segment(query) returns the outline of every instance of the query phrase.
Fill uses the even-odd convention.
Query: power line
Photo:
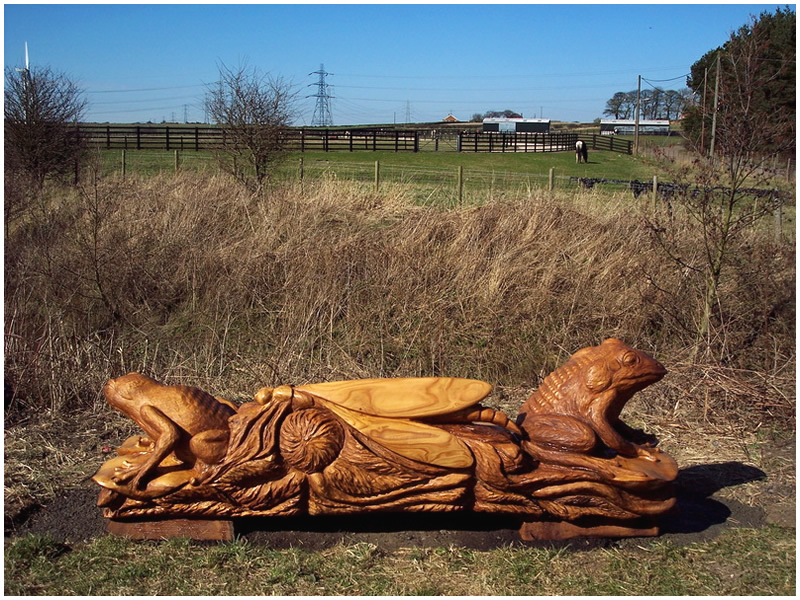
[[[195,95],[191,96],[165,97],[157,97],[134,99],[118,100],[114,101],[92,102],[92,106],[120,105],[152,102],[163,102],[192,99],[193,100],[201,100]]]
[[[110,93],[124,93],[135,92],[154,91],[158,91],[193,88],[202,87],[206,87],[205,84],[195,84],[197,85],[175,86],[152,88],[123,89],[115,90],[87,90],[87,93],[97,94]]]
[[[387,75],[339,73],[338,76],[384,79],[413,79],[452,80],[475,79],[483,80],[488,79],[508,79],[510,75],[487,74],[485,75],[438,75],[434,76],[398,75]],[[683,65],[672,67],[647,67],[635,69],[600,71],[572,72],[562,72],[546,74],[539,73],[536,77],[571,77],[595,75],[617,75],[635,73],[643,71],[672,70],[686,67]]]
[[[684,79],[690,75],[689,73],[673,78],[669,79],[657,79],[649,80],[643,77],[642,80],[648,83],[649,84],[652,82],[664,82],[675,81],[680,79]]]

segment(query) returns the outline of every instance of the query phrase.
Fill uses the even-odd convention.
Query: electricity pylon
[[[317,93],[306,97],[313,97],[317,98],[316,104],[312,119],[311,126],[329,127],[333,125],[330,101],[332,97],[328,91],[329,86],[325,80],[326,76],[331,75],[331,73],[326,72],[322,63],[319,70],[311,73],[308,75],[318,75],[318,80],[316,84],[308,84],[317,86]]]

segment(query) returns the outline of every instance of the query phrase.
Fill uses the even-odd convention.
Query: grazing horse
[[[580,140],[576,141],[576,163],[580,163],[582,160],[584,163],[588,163],[588,148],[586,143]]]

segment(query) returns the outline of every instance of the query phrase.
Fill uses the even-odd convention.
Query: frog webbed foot
[[[121,466],[116,468],[114,475],[111,476],[111,480],[118,485],[126,485],[134,490],[140,488],[142,480],[146,472],[142,467],[142,465],[136,465],[126,460]]]

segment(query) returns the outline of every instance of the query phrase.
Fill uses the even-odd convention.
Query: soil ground
[[[251,543],[264,544],[277,549],[293,547],[316,550],[332,547],[341,541],[370,543],[388,552],[403,547],[422,547],[457,546],[481,550],[510,545],[525,545],[518,538],[516,520],[492,515],[455,513],[451,514],[381,514],[350,517],[325,517],[241,519],[236,522],[236,532]],[[728,488],[766,480],[766,474],[760,469],[737,461],[693,466],[682,469],[677,482],[678,500],[676,510],[662,519],[660,539],[668,539],[678,545],[713,539],[726,528],[739,527],[759,528],[771,523],[791,527],[795,527],[795,504],[782,493],[790,490],[775,489],[772,483],[759,497],[779,500],[751,506],[721,492]],[[48,535],[57,541],[70,544],[104,535],[105,522],[95,504],[99,488],[88,480],[85,486],[66,492],[60,499],[6,524],[6,537],[35,533]],[[624,540],[576,540],[560,543],[576,549],[589,548],[612,543],[624,545],[642,545],[643,538]],[[794,439],[776,449],[778,453],[794,456]]]

